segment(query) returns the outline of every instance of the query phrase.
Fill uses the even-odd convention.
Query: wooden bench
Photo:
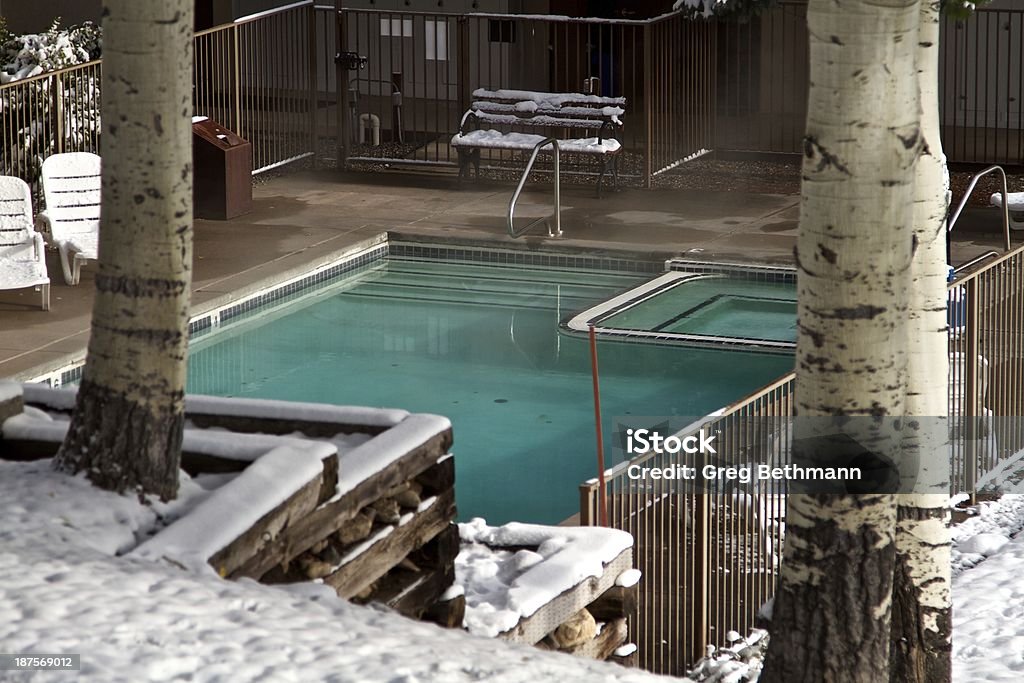
[[[605,174],[611,170],[613,184],[617,185],[617,158],[622,146],[615,136],[621,128],[626,101],[624,97],[605,97],[575,93],[555,93],[509,90],[476,89],[473,93],[474,102],[462,117],[459,132],[451,141],[459,156],[459,181],[468,176],[471,163],[479,178],[480,150],[509,150],[531,152],[537,144],[548,138],[556,138],[561,152],[570,154],[593,155],[599,159],[600,165],[597,192],[600,197]],[[498,131],[495,127],[512,128],[510,132]],[[542,152],[552,153],[549,145]],[[588,137],[587,132],[597,133]]]

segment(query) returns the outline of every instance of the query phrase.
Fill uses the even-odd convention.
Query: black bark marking
[[[902,136],[897,133],[897,137],[903,145],[905,149],[912,149],[917,145],[921,139],[920,127],[915,127],[911,133],[906,136]]]
[[[133,196],[134,203],[137,205],[142,203],[145,201],[145,197],[141,194],[137,194]]]
[[[160,199],[164,197],[156,187],[151,187],[146,190],[146,194],[151,198],[156,199]]]
[[[919,41],[919,46],[923,48],[928,48],[933,47],[934,43],[930,41]]]
[[[843,46],[844,44],[840,39],[839,37],[835,35],[831,35],[830,37],[830,41],[831,43],[836,45]]]
[[[886,307],[877,306],[866,304],[856,306],[835,308],[830,311],[818,311],[817,315],[822,318],[826,319],[847,320],[870,320],[887,311]]]
[[[161,25],[170,25],[178,23],[181,19],[181,11],[175,13],[175,15],[170,19],[156,20],[154,23]]]
[[[800,332],[809,337],[816,348],[820,348],[824,345],[825,337],[823,333],[816,331],[798,323],[798,328]]]
[[[126,276],[113,276],[98,272],[95,277],[95,283],[96,291],[102,293],[117,294],[135,298],[164,298],[180,296],[186,291],[185,282],[180,280],[172,280],[157,278],[142,278]]]
[[[155,114],[153,117],[153,127],[156,135],[161,136],[163,135],[164,131],[162,124],[162,116],[159,114]]]
[[[819,252],[822,257],[830,264],[835,265],[837,261],[838,254],[834,251],[822,244],[819,244]]]
[[[817,156],[820,157],[815,170],[819,172],[830,166],[834,168],[838,171],[846,175],[851,175],[848,169],[838,157],[830,152],[826,148],[822,146],[814,136],[807,136],[804,140],[804,154],[807,159],[812,159]]]

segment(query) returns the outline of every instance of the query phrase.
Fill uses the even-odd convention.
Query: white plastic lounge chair
[[[88,259],[97,259],[100,212],[101,159],[93,153],[76,152],[52,155],[42,163],[42,178],[46,209],[38,215],[42,231],[46,233],[50,242],[57,247],[60,253],[65,282],[70,285],[78,285],[81,265]]]
[[[8,176],[0,176],[0,289],[19,289],[38,286],[42,293],[42,310],[50,310],[49,281],[47,272],[43,239],[33,228],[30,190],[27,184],[19,178]]]
[[[1007,201],[1009,213],[1009,222],[1011,229],[1018,230],[1024,230],[1024,192],[1007,193]],[[997,207],[1002,208],[1002,197],[1001,193],[996,193],[990,196],[990,205]]]

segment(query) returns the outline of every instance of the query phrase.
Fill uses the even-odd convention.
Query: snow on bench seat
[[[1010,220],[1010,228],[1017,230],[1024,230],[1024,192],[1007,193],[1007,202]],[[995,207],[1002,208],[1002,197],[1001,193],[996,193],[991,195],[990,200],[990,204]]]
[[[473,98],[479,100],[487,99],[514,102],[535,102],[539,107],[558,108],[568,104],[573,105],[577,104],[603,106],[615,106],[624,107],[626,103],[625,97],[608,97],[578,93],[557,93],[507,89],[491,90],[479,88],[472,92]]]
[[[595,115],[606,117],[616,124],[622,125],[622,121],[617,119],[627,113],[621,106],[575,106],[567,105],[554,108],[547,106],[545,102],[537,102],[530,100],[511,102],[498,102],[485,99],[473,102],[470,109],[488,114],[539,114],[566,117],[591,117]]]
[[[456,134],[451,141],[452,146],[461,147],[531,151],[538,143],[544,140],[545,136],[523,133],[503,133],[499,131],[486,129]],[[618,152],[621,148],[619,141],[611,138],[602,140],[596,137],[558,140],[560,151],[572,153],[601,154],[612,154]]]

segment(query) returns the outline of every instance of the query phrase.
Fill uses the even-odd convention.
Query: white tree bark
[[[858,439],[869,451],[895,454],[900,438],[891,428],[904,409],[906,296],[913,245],[911,228],[914,166],[921,149],[915,67],[918,14],[917,0],[811,0],[808,9],[811,67],[799,238],[797,248],[798,281],[797,410],[796,437],[821,446],[810,420],[816,416],[849,416],[864,427]],[[892,494],[791,494],[788,502],[784,559],[772,617],[772,637],[762,681],[876,681],[888,679],[896,504]]]
[[[906,345],[908,349],[906,412],[908,417],[903,450],[907,478],[914,477],[913,495],[901,495],[898,500],[891,669],[890,680],[905,683],[939,683],[950,680],[951,628],[950,562],[948,429],[943,418],[948,413],[948,364],[945,223],[949,200],[948,175],[940,139],[938,85],[939,0],[922,0],[917,53],[922,135],[926,146],[917,166],[914,207],[914,231],[917,247],[912,266]]]
[[[135,0],[105,0],[103,7],[104,42],[101,149],[103,158],[102,213],[96,293],[87,361],[69,432],[56,460],[59,467],[73,471],[84,470],[95,484],[118,491],[131,490],[173,498],[177,491],[186,368],[187,328],[191,277],[192,181],[191,116],[193,0],[142,2]]]

